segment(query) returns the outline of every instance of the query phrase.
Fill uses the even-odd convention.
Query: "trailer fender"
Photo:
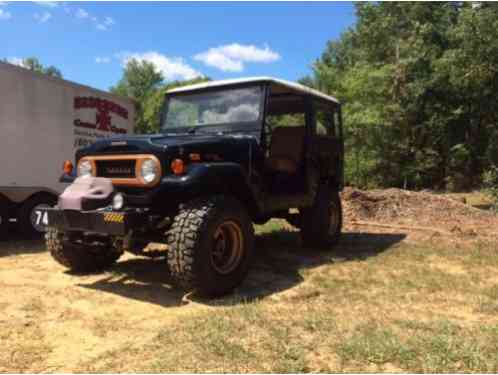
[[[41,187],[30,187],[12,186],[10,187],[0,187],[0,195],[2,195],[6,198],[11,202],[15,204],[19,204],[25,201],[33,196],[37,194],[48,194],[57,197],[59,193],[49,188]]]

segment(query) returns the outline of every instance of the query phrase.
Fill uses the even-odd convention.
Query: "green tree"
[[[135,102],[135,130],[138,134],[152,131],[145,117],[146,104],[150,99],[158,90],[163,80],[162,74],[156,70],[155,66],[151,63],[146,61],[139,61],[135,59],[131,59],[127,63],[124,69],[122,77],[115,87],[111,87],[110,91],[115,94],[132,98]]]
[[[361,3],[356,5],[357,22],[337,40],[328,42],[324,52],[314,64],[312,74],[301,81],[337,97],[344,103],[347,162],[346,175],[349,183],[360,185],[395,186],[411,188],[445,188],[465,189],[478,185],[482,180],[482,172],[490,168],[496,145],[492,140],[495,135],[497,122],[495,107],[498,100],[498,6],[490,3]]]
[[[59,78],[62,78],[62,74],[59,69],[53,66],[43,66],[40,62],[38,58],[34,57],[29,57],[24,59],[23,59],[19,65],[24,68],[33,71],[51,76]],[[3,59],[4,62],[10,62],[6,59]]]
[[[123,75],[117,85],[111,88],[111,92],[134,99],[136,108],[135,121],[135,131],[138,133],[151,133],[160,131],[160,118],[164,103],[164,98],[166,91],[179,86],[198,83],[208,80],[208,78],[197,78],[192,80],[164,82],[162,74],[158,72],[154,65],[146,61],[139,61],[132,58],[124,68]]]

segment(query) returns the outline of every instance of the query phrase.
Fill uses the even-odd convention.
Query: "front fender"
[[[233,195],[249,208],[252,214],[256,214],[263,209],[250,185],[247,174],[239,164],[228,162],[217,162],[215,163],[207,163],[191,164],[187,167],[186,174],[181,176],[169,175],[162,178],[160,185],[154,193],[153,200],[159,202],[170,201],[184,202],[203,195],[220,193]]]

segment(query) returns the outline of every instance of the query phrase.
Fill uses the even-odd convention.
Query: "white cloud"
[[[161,72],[166,80],[183,79],[187,80],[196,78],[197,77],[202,77],[203,75],[184,62],[183,58],[175,57],[169,57],[154,51],[151,51],[143,53],[119,53],[115,55],[122,59],[123,64],[125,64],[132,59],[135,59],[139,61],[146,61],[151,63],[155,66],[157,70]]]
[[[239,72],[245,68],[244,63],[268,63],[276,61],[280,59],[280,55],[276,52],[273,51],[267,46],[260,48],[253,45],[242,45],[234,42],[233,44],[225,45],[213,48],[194,56],[195,60],[200,61],[209,66],[214,67],[222,71]]]
[[[104,24],[108,26],[110,26],[114,24],[115,24],[115,22],[113,18],[107,16],[107,17],[104,18]]]
[[[48,21],[52,16],[49,12],[44,12],[40,14],[35,12],[34,17],[39,23],[44,23]]]
[[[220,51],[213,49],[209,50],[209,51],[195,55],[194,58],[196,60],[201,61],[206,65],[214,67],[219,69],[223,71],[238,72],[242,71],[244,69],[244,65],[242,61],[233,59],[227,56]]]
[[[22,58],[16,57],[11,57],[6,60],[11,64],[19,66],[24,67],[23,60]]]
[[[91,21],[95,24],[96,29],[103,31],[109,30],[111,26],[115,24],[114,19],[106,15],[103,20],[99,20],[99,18],[91,14],[82,8],[79,8],[74,11],[67,6],[63,8],[67,14],[74,14],[75,17],[79,19],[87,19]]]
[[[8,19],[12,18],[12,14],[9,12],[2,9],[0,9],[0,20],[10,20]]]
[[[96,63],[99,64],[105,64],[110,63],[111,60],[110,57],[96,57],[95,60]]]
[[[89,17],[89,13],[83,9],[82,8],[78,8],[76,12],[76,17],[82,19],[88,18]]]
[[[59,5],[57,1],[34,1],[34,3],[38,4],[38,5],[47,7],[52,8],[54,8],[58,6]]]

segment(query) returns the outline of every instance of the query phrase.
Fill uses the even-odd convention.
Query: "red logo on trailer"
[[[102,99],[93,97],[75,97],[74,102],[74,110],[83,109],[96,109],[96,114],[95,123],[90,123],[84,122],[78,119],[74,121],[75,126],[120,134],[126,134],[128,130],[113,125],[111,121],[111,113],[128,120],[128,111],[123,107],[106,99]]]

